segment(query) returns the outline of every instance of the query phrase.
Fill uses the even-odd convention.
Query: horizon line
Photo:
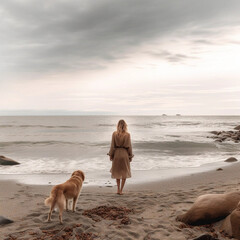
[[[198,114],[191,114],[187,115],[183,114],[142,114],[144,115],[138,114],[65,114],[67,115],[61,114],[46,114],[32,115],[28,114],[24,115],[25,114],[13,115],[1,115],[0,113],[0,117],[39,117],[43,116],[48,117],[52,116],[52,117],[57,116],[61,117],[70,116],[70,117],[73,116],[79,117],[84,116],[88,117],[91,116],[137,116],[135,117],[140,116],[138,117],[145,116],[158,116],[165,117],[172,116],[178,117],[185,116],[183,117],[198,116],[221,116],[232,116],[234,117],[239,116],[240,118],[240,114]]]

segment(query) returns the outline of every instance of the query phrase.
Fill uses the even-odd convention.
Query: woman
[[[117,194],[118,194],[122,195],[123,190],[126,180],[126,178],[130,178],[131,176],[130,162],[131,162],[133,157],[132,150],[130,135],[127,131],[127,125],[125,121],[123,120],[119,120],[117,127],[117,131],[113,132],[112,137],[111,147],[108,155],[110,156],[110,160],[112,161],[112,166],[111,171],[112,175],[111,177],[116,179],[117,185]]]

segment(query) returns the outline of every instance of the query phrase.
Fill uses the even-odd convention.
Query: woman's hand
[[[130,155],[132,156],[129,156],[129,162],[131,162],[133,157],[134,157],[134,155]]]
[[[108,153],[106,154],[110,157],[109,158],[111,162],[113,160],[112,156]]]

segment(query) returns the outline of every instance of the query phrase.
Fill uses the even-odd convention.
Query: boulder
[[[236,130],[240,130],[240,125],[239,125],[234,128]]]
[[[18,163],[18,162],[4,156],[0,156],[0,165],[17,165],[21,163]]]
[[[220,228],[221,230],[222,231],[228,235],[228,236],[233,237],[237,239],[240,239],[240,227],[239,229],[240,223],[240,204],[238,204],[237,208],[227,217],[224,220]]]
[[[177,216],[176,220],[184,223],[190,225],[204,225],[216,222],[227,217],[234,209],[236,209],[240,200],[240,192],[229,192],[231,193],[221,194],[207,194],[199,196],[188,211],[186,213]]]
[[[3,225],[10,224],[8,223],[13,223],[13,221],[2,216],[0,216],[0,226]]]
[[[231,157],[227,159],[223,162],[237,162],[239,160],[235,159],[237,158]]]

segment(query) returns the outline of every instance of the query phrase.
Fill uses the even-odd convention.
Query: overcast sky
[[[110,0],[66,0],[50,1],[28,0],[1,0],[0,5],[0,115],[15,114],[106,114],[143,115],[174,114],[178,113],[188,115],[214,114],[219,115],[240,115],[240,0]]]

